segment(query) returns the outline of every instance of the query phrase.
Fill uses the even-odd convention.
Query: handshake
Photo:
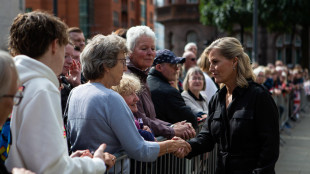
[[[189,123],[185,121],[180,121],[182,122],[175,123],[173,126],[173,128],[175,132],[175,138],[174,136],[171,140],[167,140],[163,142],[160,142],[159,143],[161,146],[161,152],[163,152],[159,154],[159,156],[163,155],[167,153],[173,153],[176,157],[183,158],[190,152],[191,152],[191,147],[189,143],[182,139],[188,139],[192,138],[196,136],[196,132],[194,128],[192,127],[191,123]],[[163,149],[161,143],[162,144],[163,143]],[[166,146],[166,149],[164,149],[165,148]]]
[[[178,137],[174,137],[170,140],[165,141],[162,143],[166,143],[165,148],[166,146],[166,153],[174,153],[172,154],[179,158],[183,158],[192,150],[190,144],[184,140]]]

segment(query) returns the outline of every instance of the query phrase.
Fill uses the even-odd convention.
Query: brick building
[[[156,7],[156,11],[157,21],[163,24],[165,28],[165,47],[175,52],[179,56],[183,55],[184,47],[188,42],[195,42],[198,46],[198,54],[200,55],[206,46],[219,37],[227,36],[229,34],[218,31],[215,27],[209,26],[203,26],[199,21],[200,14],[199,13],[199,0],[162,0],[164,1],[163,5]],[[308,57],[303,57],[301,51],[302,47],[301,42],[301,29],[297,28],[295,34],[289,33],[269,33],[266,28],[258,27],[258,58],[259,64],[265,65],[270,62],[274,63],[277,60],[282,60],[287,64],[301,64],[305,67],[309,67]],[[243,45],[247,53],[251,58],[252,46],[252,32],[244,32],[244,41]],[[237,25],[231,35],[240,39],[240,27]]]
[[[31,11],[37,9],[42,9],[53,13],[53,3],[56,1],[57,3],[57,16],[64,20],[68,25],[70,27],[76,26],[80,27],[83,31],[86,37],[89,37],[99,33],[106,35],[119,28],[128,28],[132,26],[139,25],[146,25],[154,29],[154,9],[153,0],[65,0],[67,1],[60,0],[26,0],[25,5],[26,11]]]
[[[8,50],[8,44],[9,30],[14,18],[16,17],[18,13],[22,13],[24,10],[24,0],[9,0],[11,1],[5,0],[0,0],[0,15],[1,19],[0,26],[0,50]]]

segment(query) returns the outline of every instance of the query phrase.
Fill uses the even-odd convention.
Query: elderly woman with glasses
[[[188,71],[186,76],[183,82],[183,86],[184,90],[182,93],[182,96],[187,106],[189,106],[194,114],[196,115],[198,120],[202,119],[207,117],[208,111],[208,105],[207,98],[204,94],[200,93],[206,88],[206,84],[205,79],[203,73],[200,69],[199,67],[193,67],[188,70]]]
[[[22,94],[18,89],[20,84],[16,68],[14,63],[12,57],[5,52],[4,51],[0,51],[0,81],[1,86],[0,87],[0,125],[3,125],[10,114],[11,114],[13,106],[19,104],[22,98]]]
[[[8,118],[8,117],[11,113],[14,105],[18,105],[22,99],[23,97],[22,92],[19,88],[20,82],[19,80],[17,71],[12,57],[7,53],[3,51],[0,51],[0,126],[2,126]],[[25,173],[32,174],[32,172],[28,171],[29,170],[13,168],[12,173],[21,173],[19,174]],[[9,173],[6,168],[3,164],[4,163],[0,162],[0,173],[4,174]],[[2,141],[1,144],[3,143]]]
[[[81,57],[82,70],[85,77],[89,79],[89,83],[81,85],[73,89],[69,98],[68,120],[69,138],[73,151],[80,149],[90,149],[90,151],[94,151],[96,147],[102,143],[107,143],[106,151],[113,154],[124,150],[130,158],[141,161],[155,161],[157,157],[167,153],[175,152],[179,149],[189,152],[191,148],[182,140],[178,139],[161,142],[151,142],[145,141],[139,134],[135,125],[132,112],[122,97],[110,88],[119,84],[125,70],[127,70],[125,59],[125,55],[128,51],[124,39],[114,34],[106,36],[100,35],[95,36],[87,45],[82,52]],[[120,162],[116,162],[116,168],[117,174],[122,168],[125,173],[129,173],[129,159],[125,159],[123,169]]]

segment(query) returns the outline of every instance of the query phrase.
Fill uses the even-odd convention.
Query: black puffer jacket
[[[192,113],[190,108],[186,106],[185,102],[181,95],[179,91],[170,85],[166,78],[158,71],[153,68],[152,67],[147,78],[147,82],[151,92],[152,101],[153,101],[157,117],[159,119],[163,120],[167,122],[174,123],[186,120],[191,123],[194,128],[198,128],[197,120],[196,116]]]
[[[193,151],[186,157],[190,158],[204,152],[211,151],[217,142],[218,146],[218,156],[216,174],[275,174],[274,167],[279,155],[279,124],[278,120],[279,116],[276,104],[268,92],[261,86],[249,80],[249,86],[245,88],[236,87],[233,93],[233,99],[226,111],[225,97],[228,90],[224,86],[219,92],[214,95],[209,104],[209,115],[201,131],[196,138],[189,141]]]

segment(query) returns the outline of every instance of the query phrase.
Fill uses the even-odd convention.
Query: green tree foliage
[[[270,32],[285,33],[291,33],[291,37],[294,38],[294,33],[296,32],[296,28],[299,27],[302,29],[301,35],[302,41],[302,48],[303,62],[301,63],[308,65],[309,53],[308,49],[309,45],[310,5],[310,0],[258,0],[258,12],[259,26],[266,27]],[[253,15],[253,0],[200,0],[200,20],[203,25],[212,25],[223,31],[232,32],[234,24],[240,25],[241,42],[243,42],[243,33],[244,29],[249,29],[252,27]]]
[[[275,1],[267,0],[259,0],[259,7],[260,25],[265,27],[269,29],[269,30],[273,32],[284,33],[291,33],[291,40],[293,40],[297,27],[301,28],[302,50],[302,62],[301,62],[304,67],[308,67],[309,63],[309,32],[310,18],[309,20],[310,14],[310,0],[279,0]]]
[[[240,28],[241,42],[243,42],[243,32],[245,28],[248,28],[252,26],[252,18],[253,4],[253,0],[217,0],[201,0],[200,3],[200,10],[201,14],[200,21],[205,25],[211,25],[215,26],[219,29],[224,31],[231,32],[235,24],[239,24]]]
[[[310,11],[309,9],[310,5],[310,1],[306,0],[279,0],[275,1],[267,0],[260,0],[259,3],[259,9],[260,23],[272,31],[279,32],[292,32],[292,29],[298,25],[302,25],[306,23],[308,25],[310,24],[309,15],[310,15]]]

